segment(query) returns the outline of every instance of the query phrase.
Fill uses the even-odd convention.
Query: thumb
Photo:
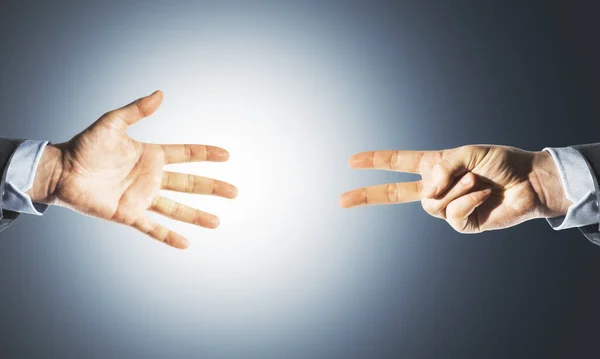
[[[158,90],[147,96],[140,98],[123,107],[109,112],[102,117],[100,121],[110,121],[112,126],[125,130],[127,129],[127,127],[136,123],[143,118],[150,116],[158,109],[161,104],[163,99],[163,95],[162,91]]]
[[[461,176],[469,170],[468,165],[472,162],[471,159],[474,152],[471,146],[465,146],[450,150],[450,153],[434,164],[429,174],[430,175],[423,179],[423,185],[424,189],[422,195],[428,198],[434,198],[445,192],[454,182],[457,177]]]

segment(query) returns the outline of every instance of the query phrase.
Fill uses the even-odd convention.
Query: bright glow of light
[[[182,307],[193,317],[200,316],[204,322],[213,318],[211,329],[228,331],[246,322],[261,323],[268,329],[282,320],[300,320],[310,311],[320,308],[324,315],[335,316],[337,304],[323,302],[323,293],[336,292],[344,283],[344,265],[356,254],[353,248],[332,248],[328,238],[335,235],[336,227],[344,225],[337,196],[350,185],[339,180],[338,172],[348,170],[346,162],[350,151],[344,148],[344,138],[352,132],[352,119],[360,117],[364,109],[348,107],[348,98],[359,84],[342,87],[343,61],[333,61],[344,48],[339,46],[329,48],[319,41],[297,38],[298,43],[289,43],[293,36],[261,27],[258,23],[246,24],[250,30],[231,33],[227,19],[217,19],[202,32],[195,34],[198,47],[191,38],[172,45],[172,53],[182,57],[181,68],[173,68],[171,55],[156,58],[139,72],[153,73],[149,66],[161,67],[166,73],[156,75],[165,94],[165,102],[157,114],[131,130],[131,135],[141,140],[177,143],[200,143],[221,146],[231,152],[229,163],[203,163],[170,166],[169,170],[193,173],[230,182],[239,187],[239,197],[234,200],[164,192],[167,196],[221,217],[221,227],[213,231],[163,219],[158,219],[192,240],[187,253],[166,249],[162,245],[132,244],[139,251],[143,245],[143,260],[161,262],[154,280],[139,280],[147,276],[146,266],[115,270],[131,279],[124,281],[129,291],[136,289],[147,294],[147,300],[161,306],[165,315],[179,315]],[[165,296],[156,286],[180,293],[176,296]],[[302,23],[298,29],[312,28]],[[345,125],[339,118],[349,119]]]
[[[169,170],[192,173],[233,183],[240,191],[236,200],[164,192],[166,196],[221,217],[221,226],[215,231],[160,218],[161,222],[192,240],[187,253],[156,244],[127,228],[115,228],[113,234],[120,238],[104,259],[112,268],[111,277],[99,279],[99,285],[115,292],[115,283],[124,298],[144,298],[135,303],[141,323],[148,321],[168,329],[187,321],[196,334],[251,340],[272,346],[270,333],[279,333],[278,341],[294,340],[290,333],[315,336],[313,321],[319,321],[320,331],[340,324],[344,314],[360,306],[359,297],[345,294],[369,275],[368,270],[355,273],[352,266],[366,254],[361,247],[351,244],[351,238],[340,240],[338,233],[349,226],[346,213],[338,206],[338,196],[362,180],[348,175],[347,157],[358,149],[351,139],[360,138],[360,126],[377,105],[373,99],[366,100],[361,96],[376,86],[358,75],[352,59],[360,57],[360,52],[339,40],[340,33],[319,26],[308,18],[289,14],[278,21],[274,14],[253,13],[245,17],[213,13],[200,19],[192,18],[155,29],[145,27],[144,34],[161,53],[128,53],[132,39],[124,38],[122,46],[111,42],[123,57],[109,60],[110,69],[97,69],[113,76],[115,84],[126,78],[135,79],[136,85],[117,87],[109,92],[111,101],[116,103],[160,89],[165,92],[165,102],[156,114],[130,129],[130,135],[138,140],[165,143],[199,143],[219,146],[231,151],[229,163],[203,163],[170,166]],[[103,308],[108,313],[120,310],[118,302]]]

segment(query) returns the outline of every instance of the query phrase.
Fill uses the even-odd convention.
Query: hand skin
[[[421,181],[379,185],[350,191],[340,197],[341,206],[347,208],[363,205],[403,203],[421,201],[423,208],[431,215],[445,220],[459,233],[473,233],[506,228],[536,218],[550,218],[566,214],[568,208],[572,203],[565,197],[558,171],[550,154],[544,151],[536,152],[525,151],[514,147],[489,145],[473,145],[438,151],[375,151],[356,154],[350,158],[350,167],[358,169],[377,169],[421,174]]]
[[[133,227],[155,239],[176,248],[185,249],[189,244],[187,239],[157,223],[146,215],[145,211],[149,210],[173,219],[209,228],[216,228],[219,223],[218,217],[178,203],[160,195],[159,189],[197,194],[212,195],[235,199],[238,190],[233,185],[213,179],[181,173],[163,171],[164,164],[205,161],[222,162],[229,160],[229,152],[218,147],[189,144],[160,145],[135,141],[126,134],[127,128],[155,112],[162,102],[163,96],[161,90],[121,108],[107,113],[82,132],[67,142],[46,146],[37,168],[32,188],[27,192],[33,202],[63,206],[84,214]]]

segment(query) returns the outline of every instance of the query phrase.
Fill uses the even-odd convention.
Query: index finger
[[[343,194],[340,199],[341,207],[348,208],[365,205],[388,204],[406,203],[421,200],[422,181],[416,181],[414,182],[407,182],[386,184],[367,187],[350,191]]]
[[[420,163],[426,152],[424,151],[396,150],[391,151],[387,150],[385,151],[372,151],[359,153],[352,156],[349,162],[351,167],[357,169],[377,169],[411,173],[419,173]]]
[[[229,160],[229,152],[221,148],[213,146],[188,144],[172,144],[168,145],[160,145],[163,151],[165,160],[165,164],[170,164],[207,161],[214,162],[223,162]]]

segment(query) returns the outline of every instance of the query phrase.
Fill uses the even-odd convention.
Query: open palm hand
[[[162,92],[158,91],[151,95],[140,99],[120,109],[108,112],[88,128],[67,142],[55,146],[61,150],[60,174],[53,192],[53,202],[85,214],[131,226],[160,241],[178,248],[185,248],[189,245],[187,239],[157,223],[146,215],[146,209],[171,218],[208,228],[216,228],[219,222],[217,217],[179,203],[160,195],[159,189],[234,198],[238,190],[232,185],[219,181],[198,176],[162,171],[165,164],[202,161],[226,161],[230,155],[226,150],[216,147],[200,145],[161,145],[138,142],[130,138],[125,131],[129,126],[150,115],[159,107],[163,97]]]

